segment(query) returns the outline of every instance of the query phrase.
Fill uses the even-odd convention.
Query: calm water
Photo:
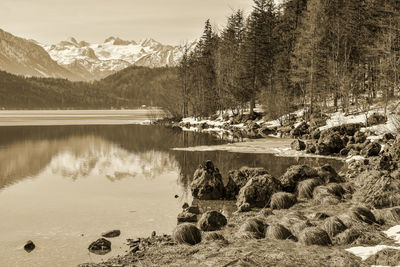
[[[204,159],[212,159],[225,178],[230,169],[246,166],[264,166],[274,175],[279,176],[289,166],[300,162],[319,166],[328,162],[340,168],[339,162],[320,159],[279,158],[272,155],[244,154],[221,152],[202,152],[174,151],[169,148],[219,144],[224,142],[206,134],[188,133],[156,126],[129,125],[89,126],[26,126],[0,127],[0,266],[72,266],[84,262],[97,262],[114,255],[121,254],[128,249],[124,243],[127,238],[148,236],[154,230],[158,233],[170,233],[176,224],[176,217],[183,203],[192,201],[187,187],[195,169]],[[87,248],[90,243],[100,237],[101,232],[114,229],[121,229],[121,237],[112,239],[112,252],[104,256],[89,254]],[[22,248],[27,240],[33,240],[37,246],[35,250],[28,254]]]

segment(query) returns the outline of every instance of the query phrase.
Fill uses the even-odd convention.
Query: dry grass
[[[314,227],[315,225],[311,223],[311,222],[307,220],[308,221],[303,221],[292,224],[289,228],[291,231],[295,236],[299,236],[302,231],[306,228],[310,227]]]
[[[333,217],[328,218],[323,222],[322,227],[328,234],[331,238],[332,238],[338,234],[346,230],[347,228],[343,222],[337,216],[333,216]]]
[[[308,246],[312,245],[327,246],[332,245],[332,242],[327,232],[324,230],[320,228],[316,227],[309,227],[307,228],[306,228],[300,233],[299,238],[300,243],[301,243]]]
[[[225,240],[224,236],[222,234],[215,232],[210,232],[205,235],[204,239],[209,241],[218,240]]]
[[[284,240],[289,239],[296,240],[296,239],[291,232],[287,228],[280,224],[272,224],[267,227],[266,233],[266,237],[271,239]]]
[[[290,193],[283,192],[279,192],[272,195],[270,203],[270,207],[273,209],[288,209],[294,205],[296,204],[297,200],[295,195]]]
[[[335,183],[331,183],[326,185],[328,192],[335,195],[340,198],[342,198],[342,197],[345,193],[346,192],[342,185]]]
[[[335,243],[339,245],[348,245],[353,243],[360,237],[362,233],[359,228],[350,228],[338,234],[335,238]]]
[[[194,245],[201,242],[202,238],[200,230],[194,225],[189,223],[182,223],[184,224],[179,224],[174,230],[172,234],[172,238],[179,244],[185,244]]]
[[[265,237],[265,228],[267,227],[266,223],[262,220],[258,218],[250,218],[245,221],[241,226],[237,234],[236,233],[237,237],[244,238],[251,238],[260,239]]]
[[[313,178],[314,179],[308,179],[300,182],[297,186],[297,196],[300,198],[307,199],[311,199],[313,196],[313,192],[316,187],[320,185],[321,185],[321,181],[322,180]]]
[[[372,212],[374,215],[377,221],[387,225],[396,225],[400,223],[400,207],[393,207],[395,208],[390,208],[374,210]]]
[[[350,217],[354,220],[357,221],[363,222],[368,224],[372,224],[377,223],[376,219],[374,215],[368,208],[361,206],[356,206],[358,207],[353,207],[349,212]]]

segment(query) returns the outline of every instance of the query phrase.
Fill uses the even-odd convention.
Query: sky
[[[247,13],[252,10],[253,0],[0,0],[0,28],[17,36],[38,41],[45,44],[54,44],[73,36],[79,41],[83,40],[94,43],[103,41],[110,36],[119,37],[125,40],[139,40],[147,38],[152,38],[165,44],[175,45],[200,38],[205,20],[209,18],[213,26],[221,28],[226,22],[227,17],[231,14],[233,10],[242,9]]]

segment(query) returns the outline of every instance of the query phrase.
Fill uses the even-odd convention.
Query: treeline
[[[194,51],[186,51],[179,67],[179,78],[180,90],[176,98],[179,102],[171,112],[180,116],[192,115],[199,117],[209,116],[220,110],[230,110],[237,112],[244,107],[249,107],[252,114],[255,102],[263,104],[270,117],[276,117],[300,107],[305,107],[308,116],[319,113],[327,108],[348,111],[351,105],[357,105],[361,108],[368,108],[372,101],[378,97],[387,101],[393,97],[399,89],[400,53],[400,1],[396,0],[286,0],[277,6],[272,0],[254,0],[254,6],[250,15],[245,19],[242,11],[237,11],[229,17],[226,26],[218,33],[207,21],[202,35]]]
[[[132,66],[98,81],[92,82],[74,82],[64,79],[42,78],[32,77],[30,78],[14,75],[0,70],[0,109],[99,109],[122,108],[136,108],[143,105],[150,106],[167,106],[163,103],[168,103],[171,96],[178,86],[178,73],[176,68],[156,68],[138,67]]]

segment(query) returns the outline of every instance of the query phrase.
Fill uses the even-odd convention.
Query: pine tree
[[[247,24],[245,38],[241,53],[242,53],[242,71],[241,78],[242,86],[247,89],[244,96],[246,101],[250,101],[250,114],[254,113],[253,109],[255,105],[255,99],[262,89],[262,88],[272,90],[274,81],[273,80],[274,58],[276,45],[273,34],[276,22],[276,16],[274,2],[273,0],[254,0],[254,7],[253,11],[248,19]]]
[[[307,10],[304,12],[300,28],[300,34],[295,46],[294,53],[292,73],[292,79],[294,83],[296,83],[302,92],[304,105],[308,107],[309,114],[313,114],[316,100],[317,100],[322,89],[326,87],[327,64],[326,55],[325,23],[322,4],[320,0],[308,0],[307,6]]]
[[[244,22],[243,11],[239,10],[228,18],[228,21],[226,27],[222,32],[219,44],[217,70],[217,82],[222,110],[229,108],[232,109],[236,108],[241,104],[242,100],[243,89],[240,85],[239,81],[240,69],[240,50],[243,44],[244,32],[245,27]]]

